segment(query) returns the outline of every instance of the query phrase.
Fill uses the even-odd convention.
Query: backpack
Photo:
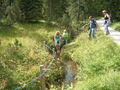
[[[92,20],[94,25],[95,25],[95,29],[97,26],[95,20]],[[90,30],[90,26],[88,24],[88,32]]]
[[[95,20],[93,20],[93,22],[95,26],[96,28],[97,26]]]

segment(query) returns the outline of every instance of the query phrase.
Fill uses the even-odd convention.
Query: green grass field
[[[108,37],[104,36],[102,32],[101,31],[97,31],[96,34],[96,39],[90,40],[88,40],[87,34],[88,33],[84,32],[75,40],[71,43],[65,46],[62,53],[67,53],[71,56],[74,61],[76,61],[78,68],[78,72],[76,77],[76,81],[78,81],[74,84],[74,90],[119,90],[120,90],[120,55],[120,47],[119,47],[114,43]],[[72,90],[73,90],[73,89],[69,89]]]
[[[49,42],[51,44],[53,44],[52,38],[55,32],[61,30],[59,31],[63,31],[61,29],[54,25],[49,24],[45,22],[41,21],[42,22],[33,22],[22,24],[16,24],[10,27],[3,25],[0,26],[0,39],[1,43],[0,48],[1,49],[0,54],[0,90],[12,90],[21,85],[29,81],[35,77],[39,75],[39,65],[47,64],[48,61],[50,61],[51,57],[45,50],[43,47],[43,41],[45,40]],[[63,48],[62,50],[62,54],[69,54],[72,58],[77,64],[78,68],[78,72],[76,78],[76,82],[74,85],[74,89],[69,89],[72,90],[119,90],[120,88],[120,57],[119,52],[120,54],[120,48],[107,37],[103,35],[102,31],[97,31],[96,34],[96,39],[90,40],[88,40],[87,31],[84,31],[75,39],[70,43]],[[48,77],[49,81],[53,80],[54,82],[54,77],[58,77],[60,73],[59,69],[53,70],[57,67],[54,64],[52,68],[47,74],[46,77]],[[40,85],[39,80],[27,86],[22,90],[38,90],[40,89]],[[52,89],[50,90],[58,90],[56,89],[50,88]],[[63,57],[62,55],[61,58]]]

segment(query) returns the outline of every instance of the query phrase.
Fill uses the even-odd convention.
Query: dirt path
[[[110,35],[108,35],[116,44],[120,46],[120,32],[117,31],[109,27]],[[104,20],[97,20],[98,25],[99,25],[101,30],[105,33],[104,28]]]

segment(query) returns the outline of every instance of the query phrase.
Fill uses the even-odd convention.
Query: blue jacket
[[[96,28],[96,21],[94,20],[90,20],[89,23],[89,27],[92,28]]]

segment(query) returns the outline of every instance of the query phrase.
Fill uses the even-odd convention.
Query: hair
[[[66,28],[65,30],[64,28],[64,32],[67,32]]]
[[[60,34],[60,32],[58,30],[55,35]]]
[[[101,11],[104,13],[108,13],[108,11],[106,10]]]
[[[89,16],[89,18],[95,18],[93,16]]]

